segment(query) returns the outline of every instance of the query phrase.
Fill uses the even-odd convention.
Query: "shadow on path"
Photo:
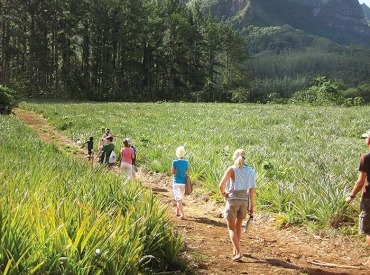
[[[195,222],[210,225],[221,227],[226,227],[226,224],[222,222],[217,221],[204,217],[195,217],[194,220]]]
[[[284,261],[280,259],[272,258],[259,259],[255,257],[250,254],[243,254],[244,258],[240,261],[240,263],[249,264],[266,264],[271,266],[280,267],[293,270],[298,270],[308,275],[349,275],[353,273],[343,272],[331,272],[326,270],[322,270],[318,268],[303,268],[299,266],[293,264],[287,261]],[[249,274],[247,273],[243,273],[243,272],[240,274]],[[250,260],[245,259],[245,258],[249,258]]]

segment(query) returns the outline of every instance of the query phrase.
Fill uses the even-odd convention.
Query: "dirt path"
[[[363,265],[370,253],[370,249],[366,248],[363,239],[350,240],[342,237],[338,237],[329,239],[307,234],[302,229],[294,228],[279,230],[274,226],[272,219],[257,214],[249,234],[244,234],[241,243],[242,251],[244,256],[241,262],[236,263],[231,260],[232,250],[224,220],[221,218],[222,206],[216,205],[203,196],[195,193],[185,199],[184,209],[187,216],[185,220],[179,220],[173,210],[173,199],[171,185],[171,178],[162,174],[144,173],[139,170],[137,177],[143,184],[154,192],[164,204],[171,206],[171,218],[184,237],[186,245],[184,254],[189,260],[191,265],[197,274],[309,274],[370,274],[370,270]],[[14,112],[18,118],[31,126],[40,136],[43,141],[54,143],[61,151],[68,147],[75,148],[77,156],[87,161],[86,150],[82,150],[72,141],[51,127],[45,119],[35,113],[15,108]],[[316,261],[335,264],[331,267],[314,264]]]

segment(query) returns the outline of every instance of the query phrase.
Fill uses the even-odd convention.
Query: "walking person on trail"
[[[109,159],[110,156],[113,151],[114,153],[114,149],[115,147],[113,143],[113,138],[114,137],[110,136],[107,138],[108,144],[104,145],[102,149],[102,154],[104,157],[102,159],[102,163],[104,163],[110,166]]]
[[[102,138],[101,138],[98,143],[98,148],[97,153],[96,157],[97,155],[98,161],[99,163],[103,163],[103,161],[104,157],[102,157],[103,151],[103,146],[105,145],[106,141],[107,140],[105,140]]]
[[[362,191],[360,204],[359,225],[359,233],[366,235],[366,241],[369,247],[370,245],[370,184],[369,186],[370,178],[370,152],[362,154],[359,163],[358,172],[358,178],[350,194],[347,196],[346,201],[348,203],[352,202],[353,200],[360,191]],[[365,139],[365,145],[370,148],[370,128],[366,133],[362,134],[361,138]],[[366,264],[370,267],[370,256]]]
[[[132,164],[135,157],[134,149],[130,147],[130,141],[127,137],[123,142],[123,146],[120,151],[121,157],[121,163],[120,168],[122,177],[127,181],[131,179],[133,176],[133,166]]]
[[[110,136],[115,137],[109,128],[106,128],[104,131],[102,138],[106,139]]]
[[[185,219],[185,216],[183,208],[183,199],[185,194],[185,190],[186,178],[188,173],[189,167],[189,161],[184,159],[186,152],[184,146],[181,146],[176,149],[176,153],[177,159],[172,161],[171,173],[174,175],[173,180],[173,190],[174,196],[176,203],[176,212],[177,216],[181,219]]]
[[[136,148],[133,144],[132,140],[129,138],[127,138],[129,144],[129,148],[130,147],[133,149],[134,153],[134,158],[132,160],[132,178],[133,178],[137,177],[135,176],[137,171],[138,171],[136,166],[136,162],[137,154]]]
[[[87,144],[88,156],[89,159],[91,159],[93,154],[93,137],[91,136],[88,141],[85,142],[84,145]]]
[[[227,222],[228,232],[233,248],[232,261],[240,261],[242,257],[240,246],[241,235],[242,231],[242,223],[248,212],[251,217],[254,212],[256,180],[255,171],[244,163],[245,162],[246,154],[245,150],[241,149],[238,149],[234,152],[233,157],[234,165],[227,168],[219,184],[219,190],[226,201],[224,216]]]
[[[99,146],[102,148],[106,145],[108,144],[108,137],[115,137],[109,128],[106,128],[99,142]],[[104,162],[105,156],[106,156],[104,151],[102,149],[99,156],[99,162],[102,163]],[[109,154],[108,157],[109,159]]]

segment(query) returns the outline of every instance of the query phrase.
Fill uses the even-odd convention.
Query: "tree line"
[[[21,97],[44,98],[60,98],[105,101],[158,101],[162,100],[185,101],[228,101],[246,85],[247,77],[246,70],[241,64],[247,58],[245,37],[226,22],[218,22],[211,16],[205,17],[197,5],[187,5],[177,0],[0,0],[0,85],[13,88]]]
[[[362,103],[370,103],[370,80],[369,76],[370,66],[370,48],[360,45],[340,45],[322,37],[311,35],[299,30],[294,29],[287,25],[282,26],[264,27],[248,26],[250,27],[242,29],[247,41],[247,46],[250,57],[245,63],[247,70],[251,72],[247,93],[253,95],[254,100],[262,102],[285,102],[292,98],[296,103],[298,98],[303,99],[304,97],[295,95],[310,91],[314,87],[322,90],[319,83],[334,82],[339,84],[324,91],[329,91],[327,101],[333,102],[332,91],[336,90],[342,100],[337,100],[337,104],[348,104],[349,100],[359,102],[356,98],[362,98]],[[319,80],[327,79],[324,81],[316,81]],[[307,101],[312,104],[312,100]]]

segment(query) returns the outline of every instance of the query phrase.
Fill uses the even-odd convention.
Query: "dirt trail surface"
[[[258,208],[252,227],[248,233],[243,235],[241,246],[243,257],[241,262],[235,262],[231,261],[232,248],[228,235],[225,222],[222,218],[222,205],[217,205],[210,201],[207,197],[196,192],[184,199],[185,220],[180,220],[175,214],[171,183],[171,178],[161,174],[141,172],[140,168],[137,177],[141,184],[154,192],[162,203],[169,206],[171,218],[178,230],[183,236],[186,245],[184,255],[189,261],[196,274],[308,274],[370,274],[370,269],[363,264],[370,254],[370,250],[365,246],[363,238],[348,239],[343,237],[326,238],[310,234],[299,228],[277,229],[272,219],[258,213]],[[43,141],[53,143],[61,150],[67,146],[74,148],[79,152],[75,155],[87,162],[86,149],[82,150],[75,142],[64,136],[49,125],[47,120],[32,112],[15,108],[14,113],[18,118],[31,126],[40,136]],[[112,170],[117,173],[117,168]]]

